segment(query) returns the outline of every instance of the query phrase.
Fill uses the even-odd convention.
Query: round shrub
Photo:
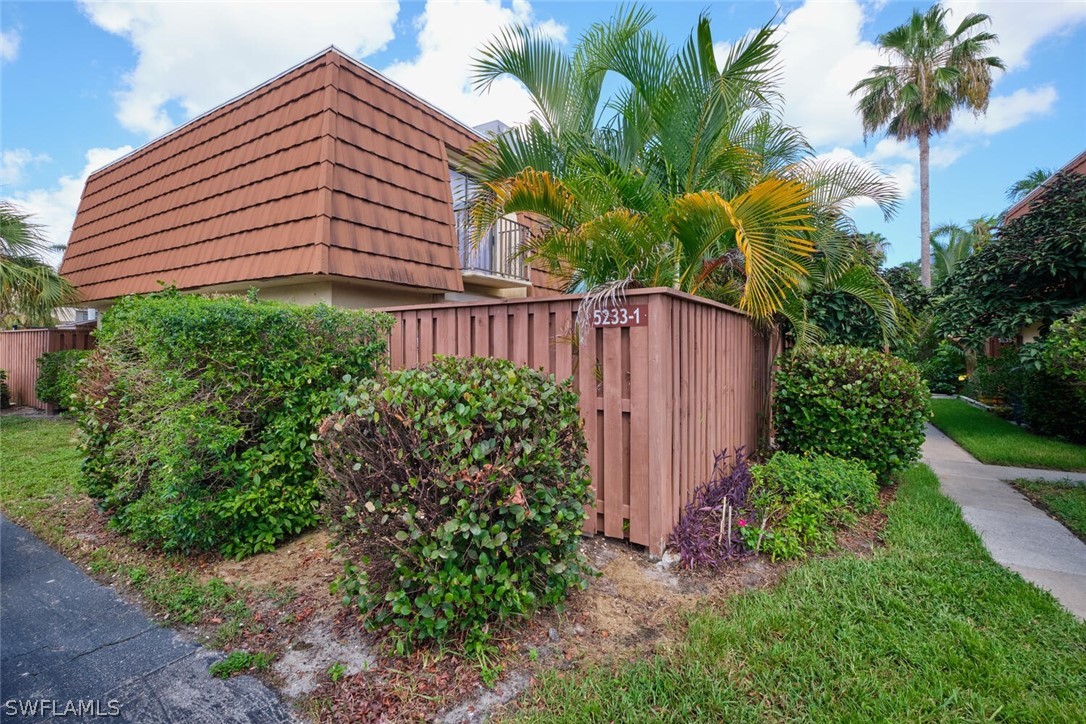
[[[263,551],[319,522],[319,474],[312,453],[312,434],[336,406],[343,375],[371,376],[383,361],[391,318],[384,314],[319,305],[303,306],[233,297],[205,297],[170,292],[120,299],[107,313],[97,334],[98,348],[87,361],[79,399],[79,418],[86,454],[83,470],[86,489],[111,516],[111,525],[138,541],[168,551],[219,550],[226,555],[240,557]]]
[[[368,628],[390,628],[401,652],[418,642],[462,635],[475,646],[485,641],[487,624],[526,614],[539,605],[559,603],[570,588],[581,586],[583,565],[578,549],[586,504],[592,500],[577,396],[571,384],[503,360],[438,358],[427,368],[390,372],[384,379],[363,382],[345,401],[347,412],[330,416],[321,426],[315,455],[326,479],[325,500],[331,528],[348,561],[344,578],[338,584],[346,602],[362,608]]]
[[[39,375],[35,393],[38,400],[65,409],[72,406],[80,379],[82,361],[91,353],[86,350],[65,350],[44,354],[38,359]]]
[[[751,467],[752,482],[747,498],[748,515],[741,530],[744,540],[750,549],[770,555],[773,559],[801,557],[808,552],[830,549],[835,543],[834,530],[854,524],[857,514],[872,511],[877,504],[878,486],[876,476],[860,462],[835,458],[827,455],[796,455],[778,452],[767,463]]]
[[[902,359],[871,350],[840,346],[819,346],[800,351],[785,360],[776,374],[775,419],[777,441],[783,451],[795,453],[825,453],[836,457],[861,461],[882,480],[918,459],[924,436],[924,423],[930,416],[929,393],[915,366]]]

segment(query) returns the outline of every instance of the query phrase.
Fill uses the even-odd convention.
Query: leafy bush
[[[978,359],[976,367],[965,388],[965,393],[970,397],[983,402],[997,405],[1010,405],[1015,403],[1014,397],[1023,385],[1023,368],[1017,352],[1011,348],[994,357],[982,357]]]
[[[929,394],[915,366],[901,359],[866,349],[837,346],[819,346],[800,351],[785,360],[776,374],[775,420],[778,444],[787,453],[826,453],[840,458],[860,460],[882,480],[917,459],[924,436],[924,423],[930,417]]]
[[[86,454],[84,473],[87,490],[113,515],[112,524],[135,539],[168,550],[219,549],[227,555],[242,556],[272,549],[276,543],[317,523],[319,489],[310,436],[334,407],[342,375],[372,376],[384,354],[390,318],[380,313],[344,310],[322,305],[307,307],[229,297],[212,298],[168,292],[119,300],[105,316],[97,334],[98,348],[87,361],[80,416]]]
[[[878,486],[876,475],[859,462],[839,459],[826,455],[803,456],[777,452],[767,463],[751,467],[753,482],[749,492],[748,504],[755,518],[740,529],[748,547],[756,551],[769,554],[773,559],[802,557],[807,552],[827,549],[833,546],[835,529],[853,524],[857,513],[869,512],[877,504]]]
[[[1054,322],[1044,340],[1042,358],[1045,371],[1072,384],[1086,388],[1086,307],[1083,307],[1065,319]]]
[[[735,451],[734,459],[730,465],[727,450],[716,454],[713,473],[707,482],[697,487],[682,512],[678,523],[670,535],[668,544],[678,552],[681,565],[687,568],[714,567],[726,561],[738,559],[748,551],[740,529],[749,522],[744,518],[749,513],[748,496],[752,481],[749,463],[741,448]]]
[[[401,652],[422,641],[466,634],[470,645],[483,643],[487,624],[525,614],[538,605],[559,603],[568,589],[581,585],[583,564],[578,549],[586,504],[591,498],[577,396],[568,382],[557,384],[552,378],[504,360],[439,358],[426,368],[392,372],[384,379],[362,382],[355,394],[344,399],[349,411],[329,417],[321,427],[315,455],[328,481],[325,494],[331,527],[349,563],[338,589],[365,613],[369,628],[392,627]]]
[[[1018,413],[1016,421],[1025,423],[1035,433],[1052,437],[1063,438],[1071,442],[1086,444],[1086,389],[1068,382],[1065,378],[1026,367],[1020,376],[1020,389],[1011,401]]]
[[[63,409],[69,408],[73,402],[72,398],[76,393],[80,377],[81,364],[90,352],[86,350],[66,350],[44,354],[38,359],[39,377],[36,386],[36,398],[42,402],[55,405]]]
[[[961,379],[966,373],[964,352],[945,340],[940,342],[929,358],[919,364],[922,377],[932,392],[942,394],[956,394],[962,389],[963,383]]]
[[[7,382],[7,374],[6,370],[0,370],[0,409],[6,409],[11,407],[10,392]]]

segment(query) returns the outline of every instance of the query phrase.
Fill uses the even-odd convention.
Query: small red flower
[[[744,527],[747,525],[747,521],[744,519],[739,519],[738,522],[738,526],[740,527]]]

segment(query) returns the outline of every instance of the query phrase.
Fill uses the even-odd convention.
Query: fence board
[[[746,317],[732,308],[665,289],[627,291],[629,304],[645,305],[649,321],[642,326],[579,329],[577,322],[578,296],[445,304],[386,309],[398,320],[389,340],[392,367],[411,367],[429,360],[435,354],[498,356],[551,373],[560,381],[572,377],[580,402],[596,505],[586,508],[585,532],[627,539],[659,553],[694,488],[711,473],[714,451],[742,446],[753,451],[759,430],[759,412],[765,380],[767,346],[756,334]]]
[[[92,331],[87,329],[27,329],[0,331],[0,368],[8,373],[8,385],[12,404],[29,406],[54,412],[54,407],[37,399],[35,390],[39,374],[37,361],[44,353],[77,349],[91,349],[95,346]]]

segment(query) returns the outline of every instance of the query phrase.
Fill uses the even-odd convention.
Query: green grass
[[[956,399],[933,399],[932,404],[934,415],[932,423],[979,460],[989,464],[1071,471],[1086,471],[1086,447],[1035,435],[990,413]]]
[[[70,421],[65,419],[4,416],[0,418],[0,509],[13,518],[32,518],[59,500],[73,496],[78,479],[82,456],[76,446],[76,426]]]
[[[811,561],[793,570],[776,588],[730,598],[692,614],[682,642],[651,660],[543,674],[517,714],[529,721],[774,721],[797,720],[903,721],[987,720],[1074,721],[1086,710],[1086,629],[1049,596],[993,562],[954,504],[938,493],[938,481],[926,466],[917,466],[904,474],[885,529],[886,546],[869,559],[846,556]]]
[[[239,650],[232,652],[224,659],[209,666],[209,673],[213,676],[225,679],[242,672],[249,671],[261,671],[267,669],[274,658],[272,654],[265,652],[252,653]]]
[[[1068,483],[1051,482],[1040,480],[1015,480],[1014,485],[1036,504],[1048,512],[1081,539],[1086,540],[1086,486],[1078,486]]]

